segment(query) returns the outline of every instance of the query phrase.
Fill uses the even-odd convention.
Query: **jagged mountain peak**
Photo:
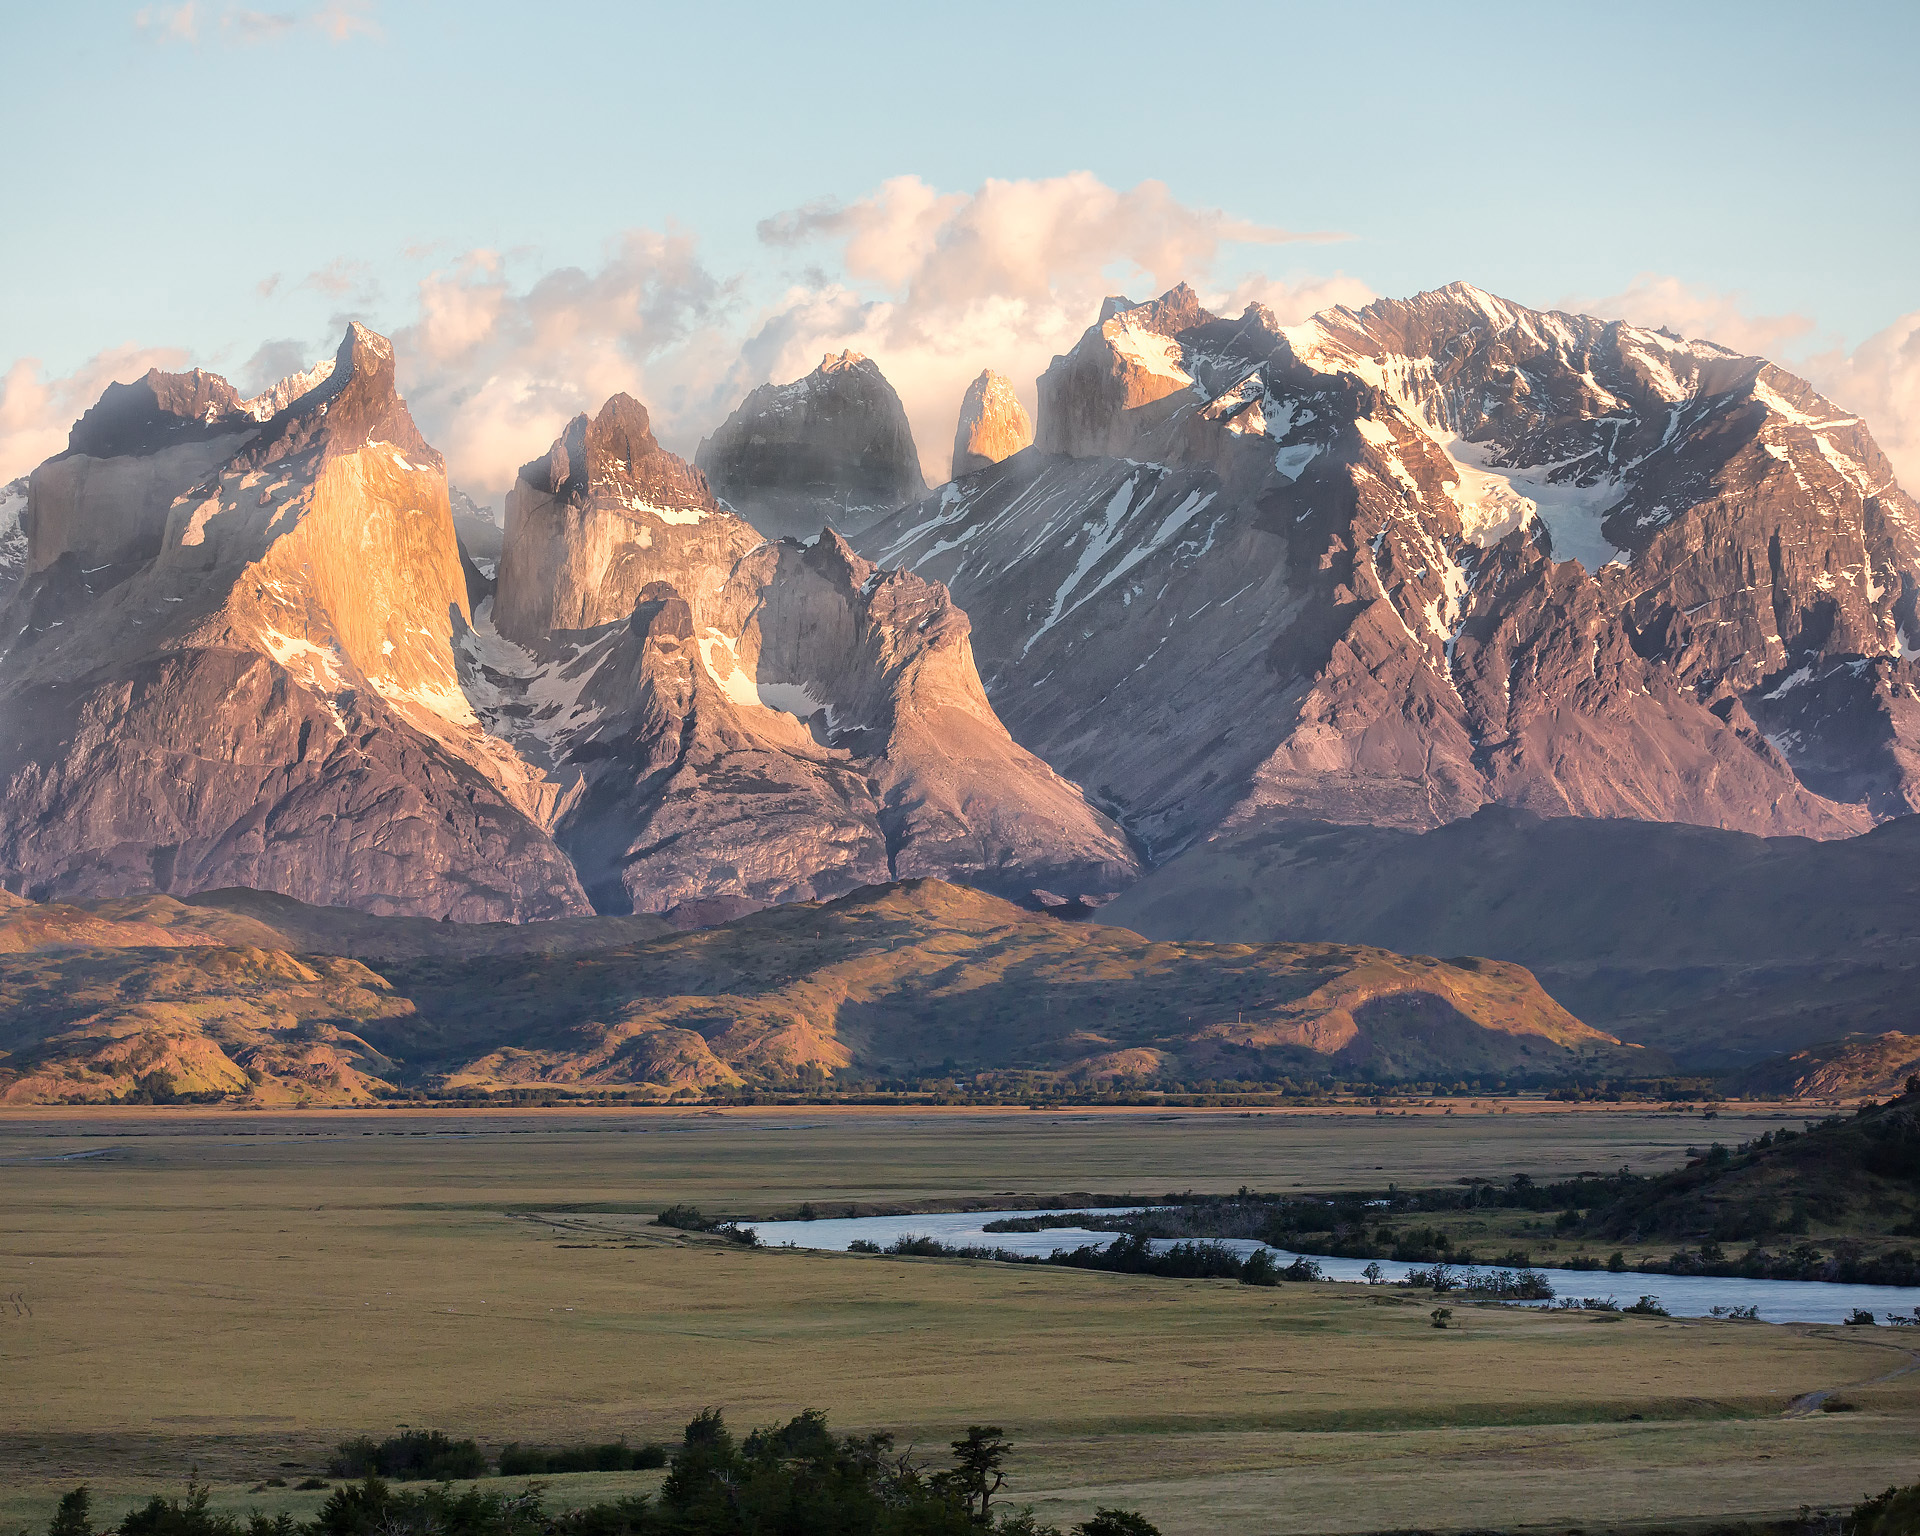
[[[321,463],[356,452],[372,442],[390,444],[411,464],[426,466],[444,476],[444,459],[424,439],[398,391],[393,347],[389,340],[356,321],[349,323],[328,370],[312,370],[318,381],[273,415],[233,464],[245,470],[259,470],[294,456],[316,451]]]
[[[986,368],[969,386],[963,398],[956,427],[951,473],[954,479],[1001,462],[1030,445],[1034,439],[1033,423],[1017,396],[1010,378]]]
[[[1289,814],[1429,827],[1495,800],[1564,815],[1636,816],[1833,837],[1920,805],[1920,518],[1862,424],[1773,363],[1614,321],[1529,309],[1465,283],[1278,327],[1264,310],[1218,321],[1176,288],[1151,305],[1103,304],[1099,321],[1041,377],[1037,456],[958,483],[858,540],[865,553],[945,580],[970,616],[989,693],[1021,741],[1128,810],[1131,828],[1157,853],[1215,829]]]
[[[154,368],[132,383],[109,383],[99,400],[82,415],[70,431],[68,453],[103,459],[149,453],[169,444],[208,439],[245,430],[247,413],[238,394],[223,376],[199,369],[173,373]]]
[[[649,414],[645,406],[623,391],[610,397],[595,415],[579,414],[568,423],[547,454],[528,462],[519,472],[519,481],[545,495],[562,497],[578,505],[597,493],[617,499],[628,511],[649,513],[670,520],[682,513],[708,514],[719,509],[703,474],[660,446],[651,429]]]
[[[717,495],[769,537],[809,537],[824,524],[854,533],[926,491],[905,407],[877,364],[855,352],[828,353],[816,369],[793,382],[758,386],[698,448],[695,460]]]

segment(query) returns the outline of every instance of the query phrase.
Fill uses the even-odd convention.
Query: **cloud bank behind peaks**
[[[1815,321],[1798,314],[1767,316],[1748,313],[1741,295],[1687,285],[1676,277],[1646,273],[1621,293],[1602,298],[1564,300],[1559,307],[1652,328],[1664,327],[1687,337],[1708,340],[1749,355],[1765,357],[1802,375],[1833,402],[1861,416],[1892,465],[1902,488],[1920,495],[1920,310],[1908,313],[1852,350],[1805,351],[1815,331]]]
[[[1228,247],[1320,243],[1344,237],[1265,226],[1180,202],[1158,181],[1119,191],[1084,172],[1042,180],[988,180],[972,193],[941,193],[915,176],[897,177],[856,202],[808,204],[762,221],[757,233],[769,249],[834,259],[837,278],[804,277],[759,319],[727,381],[736,399],[759,382],[790,379],[810,370],[825,352],[851,348],[873,358],[901,394],[930,482],[945,479],[953,420],[967,383],[987,366],[1009,375],[1030,408],[1035,404],[1033,382],[1055,354],[1068,349],[1096,316],[1102,297],[1122,291],[1146,298],[1184,279],[1205,287]],[[1340,301],[1372,296],[1361,284],[1336,278]],[[1263,277],[1250,280],[1267,292],[1286,287]]]

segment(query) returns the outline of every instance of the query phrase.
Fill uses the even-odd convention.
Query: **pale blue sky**
[[[414,319],[415,284],[437,264],[475,246],[509,252],[519,272],[598,264],[621,229],[677,227],[697,238],[700,263],[758,301],[834,250],[779,251],[755,239],[757,220],[819,198],[852,200],[905,173],[945,192],[1084,169],[1115,189],[1158,178],[1180,203],[1296,230],[1341,230],[1348,241],[1245,252],[1273,276],[1347,274],[1388,295],[1464,278],[1527,303],[1616,293],[1647,271],[1743,298],[1749,311],[1810,316],[1820,335],[1853,344],[1920,305],[1920,114],[1913,103],[1920,5],[1886,4],[1291,4],[645,5],[378,0],[318,14],[318,0],[257,0],[262,12],[201,0],[192,9],[84,2],[4,8],[0,173],[0,373],[25,356],[57,374],[114,345],[174,346],[237,372],[262,340],[319,337],[347,309],[394,329]]]

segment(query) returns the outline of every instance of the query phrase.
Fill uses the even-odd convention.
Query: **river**
[[[1651,1294],[1675,1317],[1705,1317],[1716,1307],[1756,1307],[1762,1321],[1837,1323],[1863,1307],[1884,1325],[1889,1313],[1913,1317],[1920,1306],[1920,1288],[1537,1268],[1559,1297],[1612,1299],[1623,1306]],[[1042,1232],[985,1232],[985,1223],[1006,1217],[1033,1216],[1033,1211],[992,1211],[751,1223],[764,1244],[843,1252],[856,1238],[887,1246],[904,1235],[928,1236],[948,1244],[989,1246],[1043,1258],[1056,1250],[1110,1242],[1116,1234],[1064,1227]],[[1328,1279],[1366,1283],[1367,1261],[1270,1249],[1284,1263],[1303,1256],[1319,1264]],[[1426,1267],[1382,1260],[1383,1284],[1402,1280],[1410,1269]],[[1223,1239],[1226,1247],[1244,1255],[1266,1245],[1250,1239]],[[1462,1266],[1464,1273],[1486,1273],[1487,1266]]]

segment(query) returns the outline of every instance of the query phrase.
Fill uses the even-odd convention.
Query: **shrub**
[[[1445,1329],[1449,1327],[1453,1315],[1451,1307],[1435,1307],[1430,1313],[1431,1325],[1436,1329]]]
[[[1072,1536],[1160,1536],[1158,1529],[1137,1512],[1117,1509],[1098,1508],[1092,1518],[1074,1527]]]
[[[1864,1308],[1856,1308],[1851,1311],[1844,1321],[1846,1326],[1875,1326],[1877,1321],[1872,1311]]]
[[[535,1476],[597,1471],[619,1471],[663,1467],[668,1461],[664,1446],[651,1443],[634,1449],[621,1440],[613,1443],[554,1448],[523,1446],[516,1442],[503,1447],[498,1459],[498,1469],[502,1476]]]
[[[63,1496],[49,1527],[48,1536],[92,1536],[90,1488],[83,1485]]]
[[[377,1444],[365,1436],[341,1443],[327,1469],[334,1477],[355,1478],[374,1476],[405,1481],[471,1479],[487,1475],[488,1461],[472,1439],[453,1441],[441,1431],[408,1430]]]
[[[1920,1536],[1920,1483],[1901,1489],[1890,1487],[1883,1493],[1865,1500],[1853,1510],[1850,1526],[1853,1536]]]
[[[1621,1309],[1624,1313],[1647,1316],[1668,1317],[1670,1313],[1660,1302],[1658,1296],[1642,1294],[1637,1301]]]

